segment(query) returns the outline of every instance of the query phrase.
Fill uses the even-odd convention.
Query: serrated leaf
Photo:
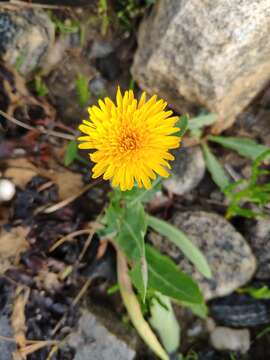
[[[210,173],[212,178],[215,183],[220,189],[222,192],[230,183],[228,176],[227,176],[223,167],[216,157],[214,155],[206,144],[203,144],[202,147],[206,164],[207,168]]]
[[[199,304],[203,303],[203,298],[198,286],[193,279],[181,271],[169,257],[160,254],[156,249],[149,245],[146,245],[146,257],[148,265],[148,279],[149,287],[167,296],[180,302],[190,303],[195,304]]]
[[[78,151],[78,149],[76,141],[70,141],[66,149],[65,155],[64,158],[64,165],[67,166],[71,165],[74,161],[76,158]]]
[[[167,222],[152,216],[147,215],[147,221],[149,226],[159,233],[164,236],[173,243],[180,249],[190,262],[192,262],[198,270],[200,272],[207,278],[211,278],[211,271],[207,262],[204,256],[201,252],[189,239],[183,232],[178,229]]]
[[[255,141],[251,139],[247,138],[230,137],[218,136],[210,136],[209,135],[208,140],[212,141],[237,152],[241,155],[245,157],[247,157],[254,160],[255,159],[264,152],[268,150],[269,150],[269,148],[261,144],[259,144]]]
[[[190,130],[194,130],[203,128],[203,127],[211,125],[217,121],[217,115],[212,113],[210,114],[203,115],[190,119],[188,122],[188,129]]]

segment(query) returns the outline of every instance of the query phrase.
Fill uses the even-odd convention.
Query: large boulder
[[[133,76],[140,86],[150,93],[157,93],[169,101],[170,105],[180,112],[193,110],[195,105],[204,106],[210,111],[218,114],[220,120],[214,130],[220,131],[231,125],[235,118],[264,86],[270,77],[270,45],[268,38],[270,27],[270,0],[213,0],[159,0],[152,12],[142,23],[139,34],[138,42],[139,46],[135,58],[132,70]]]

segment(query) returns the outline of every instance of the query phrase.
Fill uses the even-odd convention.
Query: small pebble
[[[16,191],[14,183],[7,179],[1,179],[0,182],[0,202],[6,202],[11,200],[14,196]]]
[[[243,329],[239,330],[225,327],[216,327],[210,335],[210,341],[213,347],[217,350],[224,350],[240,352],[244,354],[249,350],[250,346],[250,334],[248,329]]]

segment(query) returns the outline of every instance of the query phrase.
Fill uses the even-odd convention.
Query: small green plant
[[[81,46],[83,46],[85,41],[85,25],[81,24],[79,20],[69,18],[64,20],[60,19],[54,15],[51,11],[48,11],[48,14],[55,25],[55,28],[57,32],[61,35],[65,35],[79,33]]]
[[[38,96],[42,97],[46,96],[49,92],[49,91],[41,76],[36,76],[34,80],[34,84],[35,88],[36,91]]]
[[[23,52],[19,55],[18,56],[16,59],[15,64],[15,69],[19,72],[23,64],[25,63],[26,59],[26,55],[27,55],[25,51],[21,51]]]
[[[131,31],[133,27],[134,19],[143,15],[147,7],[148,7],[154,4],[155,0],[146,0],[143,4],[141,1],[137,0],[117,0],[115,6],[116,13],[118,20],[120,24],[125,30],[130,31]]]
[[[101,33],[102,35],[106,35],[107,32],[109,27],[110,22],[110,18],[108,12],[108,1],[106,0],[99,0],[99,8],[98,6],[99,13],[102,19],[101,29]]]
[[[179,360],[198,360],[198,355],[195,351],[191,350],[184,356],[182,355],[181,354]]]
[[[270,299],[270,289],[267,287],[269,286],[264,286],[259,288],[251,287],[241,288],[237,290],[238,293],[243,294],[247,294],[256,299]]]
[[[78,99],[80,105],[83,109],[88,103],[90,98],[90,93],[89,89],[88,80],[84,75],[80,74],[79,73],[76,82],[76,87]]]
[[[226,217],[229,218],[238,215],[250,218],[258,216],[262,216],[266,215],[264,208],[270,201],[270,183],[260,183],[260,177],[266,175],[270,173],[269,171],[261,168],[262,163],[268,158],[270,157],[270,148],[258,156],[255,160],[252,165],[252,171],[251,175],[249,179],[244,179],[237,181],[232,184],[228,185],[224,190],[225,195],[227,196],[230,202],[227,212]],[[252,204],[256,206],[256,211],[250,209],[245,206],[247,204]]]
[[[88,165],[88,162],[81,156],[80,155],[78,151],[77,143],[74,139],[74,141],[70,141],[66,149],[64,157],[64,165],[66,166],[70,166],[75,160],[79,161],[83,164]]]
[[[260,168],[266,162],[270,156],[270,149],[266,146],[262,145],[251,139],[247,138],[216,136],[209,136],[202,140],[202,128],[213,124],[217,119],[214,114],[206,114],[187,121],[187,129],[192,137],[196,138],[201,145],[203,152],[207,168],[213,180],[219,188],[225,195],[229,202],[226,217],[229,219],[235,215],[251,218],[264,215],[264,208],[266,204],[270,202],[270,184],[261,182],[262,176],[269,175],[269,171]],[[242,179],[233,183],[227,174],[223,166],[211,150],[209,146],[209,142],[214,142],[221,145],[226,148],[235,151],[240,155],[253,160],[252,169],[252,173],[249,179]],[[251,204],[256,210],[250,208]]]

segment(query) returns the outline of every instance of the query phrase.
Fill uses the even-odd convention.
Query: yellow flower
[[[92,170],[93,174],[92,177],[96,178],[102,175],[105,180],[112,179],[112,185],[115,187],[119,186],[122,191],[131,190],[136,182],[140,188],[143,186],[147,189],[151,188],[151,180],[155,179],[157,174],[163,177],[168,177],[169,175],[165,168],[171,168],[167,160],[174,160],[174,156],[168,152],[169,149],[178,148],[180,141],[180,137],[171,135],[179,131],[179,128],[175,127],[178,117],[172,117],[172,111],[165,111],[167,104],[164,100],[157,100],[156,94],[146,101],[146,95],[144,92],[138,102],[134,97],[133,90],[125,91],[123,97],[119,88],[116,97],[116,104],[107,97],[103,100],[99,100],[99,107],[95,106],[88,108],[89,116],[89,121],[84,120],[78,129],[87,136],[81,136],[78,140],[83,142],[78,147],[82,149],[97,149],[94,153],[90,154],[90,158],[95,164]]]

